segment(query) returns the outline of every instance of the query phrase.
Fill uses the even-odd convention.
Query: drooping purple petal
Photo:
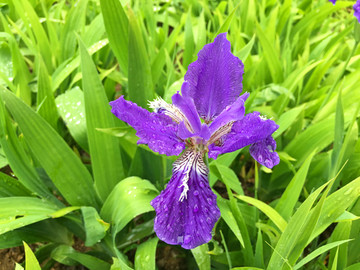
[[[226,108],[226,106],[230,105],[235,101],[242,91],[242,77],[244,70],[244,66],[240,59],[234,56],[231,52],[230,42],[226,38],[226,33],[222,33],[215,38],[214,42],[206,45],[198,54],[198,59],[189,65],[188,70],[184,78],[189,84],[189,89],[182,89],[182,95],[192,97],[200,117],[204,119],[206,122],[210,122]]]
[[[354,15],[357,19],[360,24],[360,0],[357,0],[353,7],[354,11]]]
[[[226,107],[214,120],[210,125],[209,127],[211,134],[212,134],[222,126],[223,126],[230,122],[235,121],[241,120],[244,116],[245,112],[245,108],[244,104],[250,93],[246,93],[239,97],[238,97],[236,101],[232,104]]]
[[[149,148],[156,152],[170,156],[171,155],[179,155],[185,148],[185,144],[181,139],[177,137],[178,125],[174,122],[167,115],[150,112],[138,106],[134,103],[125,100],[123,95],[116,100],[109,103],[112,107],[111,112],[121,120],[128,123],[130,125],[138,132],[136,134],[140,139],[137,144],[148,144]]]
[[[210,241],[212,237],[212,230],[216,222],[221,215],[216,203],[216,196],[212,191],[209,185],[207,177],[209,171],[202,159],[203,154],[188,150],[173,164],[173,175],[165,190],[151,202],[156,212],[156,217],[154,223],[154,229],[159,239],[169,244],[180,245],[186,249],[191,249]]]
[[[270,136],[269,136],[263,140],[253,144],[250,146],[249,151],[253,158],[259,162],[261,164],[266,167],[270,169],[274,166],[278,164],[279,164],[280,160],[278,155],[275,151],[276,147],[276,143],[274,139]]]
[[[246,115],[243,119],[236,122],[233,125],[230,132],[222,137],[220,140],[220,142],[209,145],[209,157],[216,159],[219,154],[221,154],[235,151],[244,147],[248,145],[253,144],[259,142],[263,140],[272,134],[279,126],[273,121],[268,119],[263,119],[258,112],[254,112]]]

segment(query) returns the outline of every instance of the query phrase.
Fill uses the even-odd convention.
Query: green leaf
[[[287,226],[287,223],[281,215],[275,210],[270,206],[263,202],[258,200],[251,197],[240,195],[236,195],[234,196],[243,201],[253,205],[263,212],[266,216],[268,216],[275,225],[279,228],[281,232],[283,232]]]
[[[75,87],[56,97],[55,101],[57,105],[58,111],[60,115],[68,129],[71,135],[80,146],[83,149],[89,153],[89,148],[87,134],[84,97],[83,91],[81,91],[79,87]]]
[[[0,173],[0,197],[22,196],[26,196],[30,195],[30,193],[18,180],[11,177],[1,172]]]
[[[215,165],[217,170],[218,170],[220,175],[220,179],[233,190],[238,194],[240,195],[244,195],[244,192],[242,188],[241,183],[233,170],[232,170],[227,166],[222,165],[218,163],[211,163]],[[214,166],[209,166],[212,167],[215,169]]]
[[[336,175],[338,168],[337,169],[339,154],[340,154],[343,142],[344,128],[344,114],[341,96],[342,92],[340,88],[338,95],[336,108],[335,119],[334,141],[333,146],[333,150],[331,158],[331,172],[330,177],[334,177]]]
[[[41,115],[56,131],[57,127],[58,114],[56,108],[55,101],[51,86],[51,81],[46,67],[40,55],[39,57],[38,83],[37,102],[37,106],[38,114]]]
[[[220,27],[214,37],[214,38],[219,34],[225,32],[227,32],[231,22],[234,16],[236,11],[240,4],[240,2],[231,12],[227,17],[223,24]]]
[[[300,114],[304,109],[306,107],[303,105],[298,107],[293,108],[286,112],[282,114],[281,115],[279,119],[275,122],[279,125],[279,129],[278,129],[274,132],[273,137],[276,138],[282,134],[283,132],[287,130]]]
[[[186,70],[187,69],[189,64],[191,63],[193,59],[194,49],[195,49],[194,38],[192,27],[191,16],[191,9],[190,9],[187,15],[185,26],[185,34],[184,32],[185,38],[185,44],[183,56],[183,66]]]
[[[136,251],[135,258],[135,270],[139,269],[140,270],[144,269],[151,270],[156,270],[155,263],[156,248],[159,240],[156,236],[155,238],[150,239],[138,246]]]
[[[0,95],[0,141],[4,152],[11,168],[17,177],[20,183],[24,185],[30,191],[38,195],[48,199],[56,203],[62,205],[51,193],[46,186],[42,181],[38,175],[34,167],[23,146],[16,135],[10,119],[4,105],[1,94]]]
[[[111,222],[114,227],[113,235],[114,235],[122,229],[129,222],[135,217],[141,214],[154,210],[150,203],[157,193],[156,189],[149,181],[143,180],[137,177],[128,177],[116,185],[108,197],[103,206],[100,213],[101,217],[108,222]]]
[[[109,228],[110,225],[101,219],[98,213],[95,208],[91,207],[81,207],[82,214],[84,222],[86,237],[85,246],[92,246],[105,237],[106,233],[106,232]]]
[[[129,99],[144,108],[146,108],[149,100],[152,100],[154,97],[154,91],[152,81],[151,67],[150,64],[142,34],[139,26],[137,22],[137,18],[131,10],[129,10],[129,45],[128,49],[129,59],[128,90]]]
[[[70,75],[74,70],[80,66],[80,54],[73,59],[73,57],[65,61],[56,69],[52,75],[52,90],[55,91],[60,87],[61,83],[63,83]],[[89,54],[92,55],[104,47],[108,44],[108,39],[98,41],[88,48],[88,50]]]
[[[295,206],[298,200],[306,179],[311,162],[315,152],[313,152],[306,160],[304,163],[287,186],[276,206],[275,209],[280,215],[286,219],[284,220],[289,220],[292,215]]]
[[[82,28],[85,24],[86,8],[89,0],[80,0],[74,5],[72,7],[67,13],[65,20],[65,24],[63,28],[62,27],[62,32],[60,36],[61,50],[61,56],[63,61],[73,56],[75,52],[77,43],[76,37],[75,33]]]
[[[346,240],[338,241],[331,243],[327,244],[319,248],[318,248],[312,252],[295,265],[293,268],[295,270],[299,269],[306,264],[318,256],[322,254],[335,247],[337,247],[341,245],[350,241],[352,240],[350,239]]]
[[[283,75],[282,65],[280,61],[280,57],[273,44],[272,45],[258,23],[256,23],[256,32],[261,44],[263,50],[263,54],[267,63],[268,68],[274,83],[282,81]]]
[[[40,265],[31,249],[30,248],[25,242],[23,242],[25,254],[25,270],[41,270],[41,269]]]
[[[321,233],[332,223],[343,214],[346,209],[357,199],[360,197],[360,177],[358,177],[345,186],[328,196],[325,200],[324,205],[317,223],[315,228],[309,240],[309,242]]]
[[[218,196],[217,200],[218,206],[220,210],[221,214],[221,216],[234,234],[241,244],[243,247],[244,245],[244,241],[241,232],[234,216],[230,209],[230,208],[226,200],[223,199]]]
[[[253,47],[255,40],[255,35],[253,35],[251,39],[239,52],[235,53],[236,56],[241,59],[242,62],[245,62],[249,55]]]
[[[84,94],[88,139],[95,187],[102,200],[104,201],[115,185],[124,178],[124,174],[118,140],[114,137],[98,131],[95,128],[110,128],[115,127],[114,116],[111,114],[110,109],[104,88],[98,76],[96,68],[83,43],[80,41],[81,66],[83,75],[82,82]]]
[[[206,270],[211,268],[211,261],[209,253],[208,244],[204,244],[202,245],[197,247],[191,250],[192,253],[199,268],[199,270]]]
[[[310,212],[311,208],[321,192],[329,183],[329,182],[320,187],[316,190],[304,201],[291,218],[285,230],[281,235],[275,248],[276,252],[273,253],[268,264],[268,269],[280,269],[283,265],[285,260],[289,255],[291,251],[296,244],[297,239],[300,237],[301,230],[305,225]]]
[[[0,92],[4,100],[7,107],[19,125],[24,135],[26,141],[30,148],[53,182],[67,201],[73,205],[89,205],[98,206],[97,197],[93,185],[91,175],[81,161],[58,134],[53,130],[49,124],[14,95],[5,89]]]
[[[36,44],[34,39],[33,42],[38,48],[38,50],[41,54],[46,64],[47,69],[51,72],[53,68],[52,61],[52,53],[50,43],[45,31],[43,27],[40,22],[40,19],[36,13],[32,6],[28,0],[14,0],[13,2],[15,6],[17,12],[22,19],[26,23],[24,23],[29,33],[33,31],[36,38]]]
[[[12,230],[23,227],[30,224],[46,219],[50,218],[52,213],[58,210],[58,207],[51,203],[45,200],[29,197],[6,197],[4,198],[0,198],[0,234],[3,234]]]
[[[122,71],[126,76],[128,74],[129,56],[128,58],[129,42],[129,21],[119,0],[100,0],[101,10],[103,15],[104,23],[111,47],[118,61]]]
[[[98,258],[91,255],[78,252],[75,250],[70,246],[65,245],[61,245],[54,249],[51,255],[53,259],[67,265],[75,265],[76,263],[77,262],[83,265],[87,268],[91,270],[105,269],[104,270],[110,269],[110,264]]]

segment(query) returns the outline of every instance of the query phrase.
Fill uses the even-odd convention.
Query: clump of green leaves
[[[222,217],[216,226],[213,241],[190,251],[170,247],[177,256],[177,263],[189,268],[214,269],[320,269],[358,269],[360,262],[359,251],[360,245],[360,180],[359,105],[360,49],[353,35],[355,20],[348,9],[354,3],[342,0],[334,6],[326,1],[257,1],[253,0],[229,1],[156,1],[84,0],[73,1],[13,0],[1,4],[0,49],[0,249],[24,245],[26,259],[23,265],[26,269],[50,269],[56,262],[66,265],[82,265],[90,269],[170,269],[174,262],[164,255],[165,244],[158,241],[153,231],[154,212],[149,203],[164,186],[171,173],[172,158],[157,155],[144,146],[137,146],[135,132],[111,114],[108,102],[121,95],[146,108],[148,100],[160,95],[167,101],[180,87],[188,65],[196,59],[196,53],[219,33],[227,31],[233,53],[245,63],[244,90],[251,92],[245,108],[258,111],[277,122],[280,127],[275,136],[282,163],[271,171],[253,164],[246,151],[227,154],[214,161],[210,161],[210,183],[218,195],[218,203]],[[24,243],[37,243],[34,252]]]

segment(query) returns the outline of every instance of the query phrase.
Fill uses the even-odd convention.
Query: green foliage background
[[[174,269],[175,265],[181,269],[360,269],[360,143],[359,139],[360,93],[360,33],[360,28],[352,13],[353,1],[338,1],[335,6],[327,1],[297,0],[162,1],[90,0],[2,0],[0,4],[0,168],[0,250],[25,244],[26,261],[15,269],[50,269],[56,262],[67,266],[82,265],[90,269]],[[177,158],[157,155],[144,146],[136,144],[135,131],[112,115],[108,102],[122,95],[147,109],[147,101],[161,95],[167,102],[179,90],[188,65],[196,59],[197,52],[220,32],[227,32],[233,51],[245,64],[244,90],[251,93],[246,105],[247,112],[258,111],[281,126],[275,134],[281,163],[271,171],[253,162],[246,148],[210,161],[210,183],[217,194],[222,217],[216,225],[212,242],[189,251],[159,242],[153,231],[154,210],[149,203],[164,187],[171,174],[171,164]],[[32,251],[26,243],[37,243]]]

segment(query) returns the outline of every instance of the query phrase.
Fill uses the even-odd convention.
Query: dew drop
[[[164,204],[163,207],[164,211],[168,211],[168,208],[166,204]]]
[[[185,235],[184,240],[184,244],[189,244],[191,242],[191,238],[193,238],[189,235]]]
[[[198,196],[199,195],[199,191],[195,190],[193,193],[194,196]]]
[[[195,213],[199,211],[199,208],[197,204],[195,204],[193,210],[194,214]]]
[[[205,186],[203,182],[204,181],[200,181],[200,187],[203,188]]]
[[[208,202],[210,206],[211,204],[212,206],[213,202],[211,198],[207,198],[207,202]]]
[[[212,222],[209,216],[206,220],[208,224],[212,224],[210,223]]]
[[[178,236],[177,239],[178,244],[182,244],[183,242],[183,238],[185,237],[181,236]]]

